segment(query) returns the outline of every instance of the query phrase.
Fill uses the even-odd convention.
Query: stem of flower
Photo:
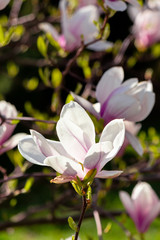
[[[76,231],[74,240],[77,240],[78,238],[79,233],[83,218],[84,218],[84,216],[87,206],[88,202],[87,204],[87,201],[85,193],[82,197],[82,209],[81,213],[77,227],[77,231]]]
[[[144,233],[140,233],[140,240],[145,240]]]

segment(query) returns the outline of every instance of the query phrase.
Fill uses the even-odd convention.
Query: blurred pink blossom
[[[149,9],[145,9],[145,10],[139,12],[135,20],[135,22],[133,28],[133,32],[135,36],[135,43],[138,48],[142,49],[146,48],[159,41],[160,41],[160,30],[159,32],[160,26],[160,11],[154,11]]]
[[[0,129],[0,155],[9,150],[13,148],[17,145],[19,140],[27,134],[21,133],[15,134],[15,135],[11,137],[12,134],[16,126],[15,124],[7,123],[4,121],[0,119],[0,124],[1,122]],[[5,118],[12,118],[17,117],[18,112],[17,111],[14,105],[11,104],[7,102],[2,100],[1,102],[0,100],[0,115]]]
[[[61,178],[55,180],[56,183],[61,183],[71,181],[78,176],[82,181],[89,170],[96,169],[96,178],[112,178],[120,175],[123,171],[112,171],[102,170],[103,167],[116,155],[123,143],[125,130],[123,120],[120,119],[111,121],[104,129],[100,138],[99,143],[95,143],[95,129],[92,121],[83,108],[77,102],[71,102],[65,105],[62,110],[60,115],[60,119],[57,123],[56,129],[58,137],[60,141],[53,141],[45,139],[41,134],[31,129],[31,134],[20,141],[18,146],[19,150],[23,157],[34,164],[50,166],[56,171],[61,174]]]
[[[122,118],[128,121],[134,122],[138,122],[144,120],[148,116],[152,109],[154,105],[155,101],[155,94],[153,93],[153,89],[151,81],[146,81],[138,82],[138,79],[135,78],[129,79],[123,83],[122,82],[124,78],[124,72],[122,67],[113,67],[105,72],[101,78],[96,88],[96,92],[95,92],[98,103],[92,104],[85,99],[72,93],[75,100],[83,106],[87,110],[99,119],[101,118],[104,119],[105,124],[109,123],[111,120],[115,119]],[[141,156],[142,154],[142,148],[139,142],[132,133],[129,128],[126,130],[126,136],[130,143]]]
[[[128,193],[123,191],[120,191],[120,198],[127,212],[134,222],[138,231],[141,233],[143,233],[147,231],[152,221],[159,215],[160,211],[160,201],[158,197],[154,191],[148,183],[144,182],[139,182],[134,188],[131,197],[130,197]]]
[[[84,7],[82,7],[75,11],[73,15],[72,16],[68,16],[67,9],[67,0],[61,0],[60,2],[61,18],[61,26],[62,32],[60,35],[57,31],[51,24],[47,23],[43,23],[39,24],[39,28],[47,33],[50,33],[54,39],[55,40],[56,40],[63,49],[67,51],[72,51],[77,48],[81,46],[82,38],[85,44],[86,44],[94,40],[95,40],[99,33],[99,32],[94,22],[98,22],[99,18],[99,12],[97,7],[93,5],[89,5]],[[89,49],[97,51],[102,51],[112,47],[112,43],[104,40],[100,40],[95,43],[88,46],[88,50]]]

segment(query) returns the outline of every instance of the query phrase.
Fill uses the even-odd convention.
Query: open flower
[[[10,0],[0,0],[0,10],[4,9],[8,4],[9,4]]]
[[[67,4],[67,0],[61,0],[60,2],[61,18],[61,26],[62,32],[60,35],[57,31],[51,24],[47,23],[41,23],[39,26],[40,29],[46,32],[51,34],[55,41],[57,41],[61,47],[62,48],[67,51],[72,51],[78,47],[80,47],[83,38],[84,43],[86,44],[94,40],[95,40],[99,33],[99,32],[94,22],[98,22],[99,18],[99,12],[97,7],[93,5],[89,5],[84,7],[79,8],[73,15],[69,17],[67,13],[67,9],[66,4]],[[112,43],[102,40],[100,40],[95,43],[88,46],[89,49],[97,51],[105,50],[112,47]]]
[[[24,133],[20,133],[16,134],[10,138],[16,126],[16,124],[11,124],[10,122],[6,122],[5,119],[6,118],[12,118],[17,117],[18,112],[17,111],[14,105],[2,100],[3,101],[0,101],[0,138],[0,155],[9,150],[15,147],[20,139],[26,135]],[[4,121],[3,123],[3,119],[4,117]]]
[[[148,116],[152,109],[154,105],[155,99],[155,95],[152,89],[152,84],[150,81],[146,81],[138,82],[138,79],[135,78],[129,79],[123,83],[122,82],[124,78],[124,72],[122,67],[113,67],[104,73],[99,82],[96,88],[96,97],[99,102],[93,105],[89,102],[81,97],[78,96],[73,93],[73,96],[78,103],[79,103],[87,110],[99,119],[101,118],[104,119],[105,124],[109,123],[111,120],[116,119],[122,118],[128,121],[134,122],[138,122],[144,120]],[[136,151],[140,154],[142,154],[142,149],[140,145],[136,140],[133,134],[129,134],[129,141],[133,147],[136,147]]]
[[[131,197],[130,197],[128,193],[123,191],[120,192],[120,198],[129,215],[133,220],[136,226],[137,230],[141,233],[143,233],[147,231],[152,221],[157,217],[160,212],[160,201],[158,197],[154,191],[148,183],[144,182],[139,182],[134,188]]]
[[[45,139],[41,134],[35,131],[31,130],[31,134],[20,141],[18,146],[21,154],[29,161],[36,164],[50,166],[56,171],[62,175],[61,177],[55,179],[55,183],[67,182],[73,180],[78,176],[82,181],[90,170],[96,170],[96,174],[95,177],[100,178],[112,178],[121,174],[121,171],[110,171],[102,170],[106,163],[108,162],[116,155],[124,141],[124,134],[125,130],[123,120],[115,120],[109,123],[104,129],[100,138],[99,143],[95,143],[95,131],[93,123],[83,108],[75,102],[71,102],[65,105],[62,110],[60,115],[60,119],[57,123],[56,129],[58,137],[60,141],[53,141]]]
[[[135,42],[136,46],[140,49],[144,49],[159,41],[160,41],[160,30],[159,32],[160,24],[160,11],[156,10],[145,9],[141,11],[140,11],[136,17],[133,27],[133,33],[135,36]]]

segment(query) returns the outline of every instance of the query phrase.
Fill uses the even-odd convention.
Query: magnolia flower
[[[39,26],[40,29],[46,32],[51,34],[54,39],[58,42],[61,47],[62,48],[67,51],[71,51],[75,49],[81,45],[82,40],[82,38],[85,44],[86,44],[94,40],[95,40],[99,33],[99,32],[94,22],[97,22],[99,19],[99,12],[97,7],[93,5],[89,5],[78,9],[71,17],[68,16],[66,6],[67,0],[61,0],[60,2],[61,16],[61,23],[62,33],[59,35],[55,28],[50,24],[48,23],[41,23]],[[102,40],[100,40],[95,43],[88,46],[89,49],[97,51],[105,50],[112,47],[112,43]]]
[[[132,143],[132,147],[141,155],[143,151],[143,150],[137,138],[136,137],[136,136],[140,130],[141,128],[141,124],[135,124],[134,122],[128,121],[124,121],[125,127],[125,131],[126,129],[125,134],[126,136],[123,144],[119,152],[118,151],[118,156],[122,156],[123,155],[126,148],[130,142]],[[128,139],[132,138],[131,139],[131,140]]]
[[[160,24],[160,11],[155,11],[147,9],[144,10],[139,12],[135,20],[135,22],[133,28],[133,32],[135,36],[135,43],[138,48],[143,49],[144,49],[159,41],[160,41],[160,30],[159,32]]]
[[[60,119],[57,123],[56,129],[58,137],[60,141],[53,141],[45,139],[41,134],[31,129],[31,134],[20,141],[18,147],[21,154],[29,161],[36,164],[49,166],[62,175],[60,178],[56,178],[54,182],[59,183],[71,181],[78,176],[82,181],[88,172],[88,171],[96,169],[96,178],[112,178],[121,174],[121,171],[110,171],[102,170],[106,163],[108,162],[116,155],[124,141],[124,125],[123,120],[115,120],[109,123],[104,129],[100,138],[99,143],[95,143],[95,131],[93,123],[83,108],[75,102],[71,102],[65,105],[62,110],[60,115]]]
[[[130,197],[128,193],[123,191],[120,192],[120,198],[127,212],[134,222],[138,231],[141,233],[143,233],[147,231],[152,221],[157,217],[160,212],[160,201],[158,197],[154,191],[149,184],[145,182],[141,182],[136,185],[133,190],[131,197]]]
[[[7,123],[4,120],[4,123],[2,118],[1,120],[1,116],[4,118],[12,118],[17,117],[18,111],[17,113],[16,107],[7,102],[2,100],[1,102],[0,100],[0,155],[9,150],[13,148],[17,145],[19,140],[26,135],[22,133],[16,134],[10,138],[16,126],[15,124]]]
[[[152,83],[149,81],[143,81],[138,84],[138,79],[134,78],[128,80],[123,83],[122,82],[124,78],[124,72],[122,67],[113,67],[105,72],[101,78],[96,88],[96,96],[98,103],[92,105],[91,103],[84,99],[72,93],[75,100],[83,106],[88,111],[99,119],[101,118],[104,119],[105,124],[109,123],[111,120],[116,119],[122,118],[128,121],[134,122],[138,122],[144,120],[148,116],[152,109],[155,101],[155,95],[152,89]],[[140,144],[136,138],[128,131],[126,131],[126,136],[131,144],[140,155],[142,154],[142,148]]]
[[[160,1],[158,0],[147,0],[147,4],[149,8],[154,9],[159,9],[160,11]]]
[[[8,4],[9,4],[10,0],[0,0],[0,10],[4,9]]]
[[[104,4],[105,6],[110,8],[116,11],[122,11],[126,10],[127,6],[127,4],[122,0],[104,0]],[[139,6],[139,4],[137,0],[125,0],[128,2],[134,5],[135,6]]]
[[[129,15],[130,17],[134,22],[134,24],[132,28],[132,31],[135,37],[135,44],[138,49],[142,49],[143,50],[155,43],[159,41],[160,41],[160,33],[159,29],[160,25],[160,11],[152,9],[140,8],[134,7],[130,7],[128,10]],[[158,10],[158,6],[157,4],[157,8]],[[149,4],[152,2],[148,3]]]

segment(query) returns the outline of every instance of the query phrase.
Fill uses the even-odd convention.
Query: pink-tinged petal
[[[94,21],[98,21],[99,17],[99,14],[98,9],[96,6],[92,5],[88,5],[79,9],[74,13],[70,19],[69,24],[69,28],[70,32],[74,35],[77,41],[81,41],[81,36],[83,35],[84,42],[85,44],[93,40],[97,37],[98,33],[98,30],[94,23]]]
[[[112,149],[100,163],[99,168],[99,170],[101,170],[107,162],[111,160],[112,158],[116,156],[116,155],[120,149],[124,141],[125,132],[125,128],[124,123],[122,119],[117,119],[112,121],[108,124],[107,124],[102,133],[100,140],[100,142],[104,142],[109,141],[112,143]]]
[[[61,176],[58,176],[51,180],[51,183],[61,184],[64,183],[69,182],[73,180],[73,177],[63,175],[59,175]]]
[[[112,91],[118,87],[119,87],[124,78],[124,73],[122,67],[113,67],[105,72],[101,78],[97,86],[96,91],[96,97],[98,101],[102,104],[104,103]]]
[[[120,0],[113,0],[115,1],[109,0],[105,0],[105,2],[106,6],[107,6],[116,11],[125,11],[127,7],[126,3]]]
[[[135,87],[138,83],[138,79],[136,78],[131,78],[129,79],[124,82],[123,82],[121,86],[123,86],[124,91],[126,91],[126,90],[131,88],[131,89]],[[125,85],[125,89],[124,87]]]
[[[143,215],[144,215],[150,211],[155,204],[159,201],[158,198],[158,197],[154,191],[148,183],[144,182],[137,183],[133,190],[131,197],[133,199],[134,203],[134,204],[136,208],[141,210],[141,214],[143,211]]]
[[[96,174],[95,178],[101,178],[105,179],[109,178],[113,178],[117,177],[121,174],[122,174],[123,171],[109,171],[104,170],[100,171],[100,172]]]
[[[16,134],[13,136],[3,144],[0,148],[0,155],[7,151],[11,150],[12,149],[16,146],[17,146],[18,142],[27,135],[24,133],[19,133],[17,134]]]
[[[31,134],[32,137],[40,151],[43,155],[47,156],[62,155],[67,157],[71,157],[70,156],[65,150],[60,142],[56,141],[49,140],[44,138],[41,134],[33,130],[30,130]]]
[[[128,141],[139,155],[142,156],[143,152],[143,149],[137,137],[136,137],[128,131],[126,131],[126,137]]]
[[[60,141],[67,152],[74,158],[82,163],[88,150],[88,147],[90,144],[88,137],[78,126],[66,118],[62,119],[60,119],[57,124],[57,134],[60,140]],[[81,116],[80,114],[80,116],[79,119]]]
[[[102,142],[109,141],[113,143],[113,145],[119,144],[118,143],[119,141],[121,145],[122,144],[124,139],[125,129],[125,127],[123,119],[115,119],[105,126],[105,128],[104,128],[100,138],[100,142]]]
[[[51,156],[47,158],[46,158],[44,162],[47,165],[51,167],[57,172],[66,176],[73,176],[73,177],[77,175],[82,173],[82,165],[77,162],[73,160],[63,156]]]
[[[47,33],[50,33],[56,42],[57,40],[58,42],[59,36],[59,35],[57,31],[50,23],[44,22],[45,23],[41,23],[38,25],[39,29]]]
[[[133,202],[131,198],[128,193],[124,191],[120,191],[119,196],[121,200],[121,201],[123,204],[126,210],[130,216],[135,222],[137,218],[136,216],[136,213]]]
[[[104,161],[109,153],[113,148],[112,142],[108,141],[104,141],[106,142],[100,142],[93,145],[92,146],[89,150],[85,158],[84,163],[84,167],[87,169],[92,169],[96,168],[98,172],[99,170],[99,166],[102,161]],[[107,160],[106,161],[107,163]]]
[[[4,9],[8,4],[9,4],[10,0],[0,0],[0,10]]]
[[[113,47],[113,43],[111,42],[100,40],[95,43],[91,44],[90,44],[87,48],[94,51],[104,51]]]
[[[31,135],[27,136],[21,140],[20,140],[18,145],[18,149],[22,156],[30,162],[34,164],[41,165],[45,165],[44,163],[44,159],[46,158],[39,150],[39,149],[35,143],[32,137],[30,136]]]
[[[83,131],[85,136],[83,137],[88,141],[90,146],[95,143],[95,130],[94,125],[91,119],[87,113],[78,103],[71,101],[71,102],[67,104],[63,107],[60,115],[60,119],[64,119],[64,121],[67,119],[71,121],[76,125]]]
[[[75,48],[76,46],[75,43],[76,40],[74,36],[71,32],[69,28],[70,28],[70,22],[69,17],[67,13],[67,1],[65,0],[61,0],[60,2],[61,18],[61,22],[62,34],[63,34],[66,41],[66,48],[71,49]],[[75,45],[74,47],[73,47],[70,45]]]
[[[18,112],[17,111],[14,105],[11,104],[3,100],[1,101],[0,102],[0,114],[5,117],[8,118],[12,118],[17,117]],[[14,130],[16,126],[15,124],[9,124],[5,122],[0,126],[0,145],[1,145],[6,141],[7,141],[9,137],[10,137]],[[0,118],[0,122],[1,124],[1,120]]]
[[[135,115],[140,113],[141,109],[141,108],[140,104],[138,100],[132,96],[128,95],[120,95],[116,94],[112,95],[107,104],[107,107],[106,105],[104,111],[103,116],[102,116],[106,123],[113,119],[118,118],[123,118],[129,121],[135,121],[132,119],[136,116]]]
[[[160,202],[158,202],[152,209],[149,213],[145,218],[141,226],[141,232],[143,233],[147,231],[149,227],[152,222],[160,213]]]
[[[135,115],[135,118],[134,116],[132,121],[141,121],[145,119],[150,113],[152,110],[155,103],[155,94],[152,92],[146,92],[141,103],[140,102],[141,106],[141,112],[140,110],[139,114]]]
[[[83,98],[77,95],[72,92],[73,93],[71,93],[74,98],[74,100],[80,104],[83,108],[92,114],[99,119],[100,117],[99,113],[100,111],[96,111],[96,109],[93,104],[90,103],[90,102]],[[99,110],[100,110],[100,105],[98,102]]]

